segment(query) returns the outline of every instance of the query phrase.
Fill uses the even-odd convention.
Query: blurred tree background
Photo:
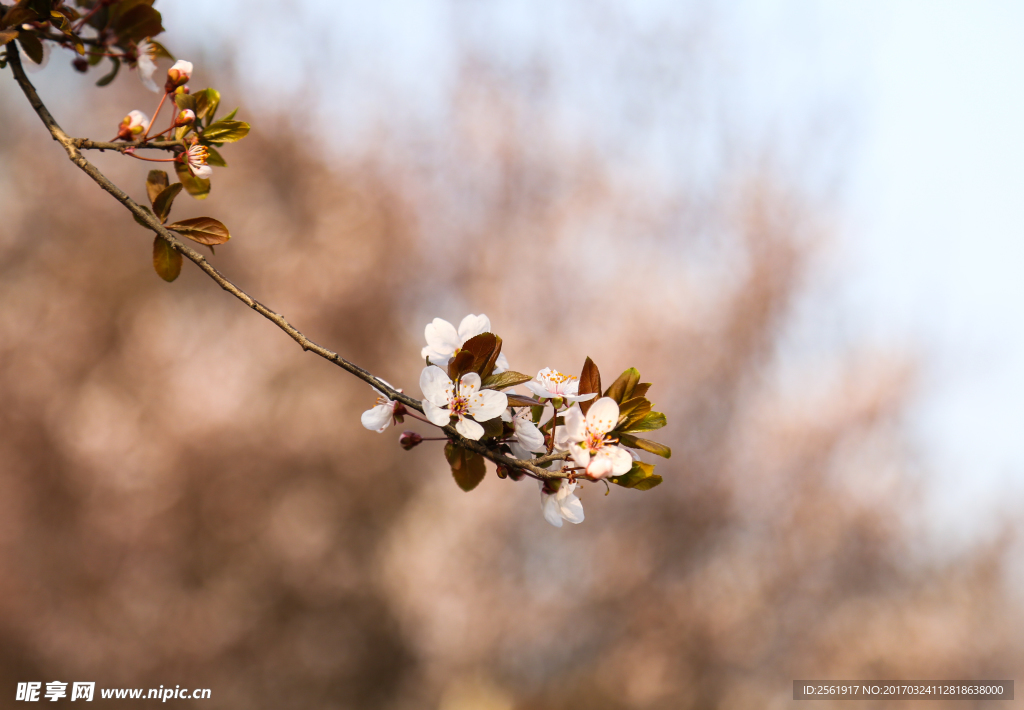
[[[370,388],[301,349],[188,265],[173,285],[152,274],[149,238],[123,209],[67,163],[6,78],[0,90],[0,207],[0,678],[7,689],[24,680],[95,680],[100,687],[212,687],[211,708],[436,708],[456,710],[785,707],[795,678],[1012,678],[1021,660],[1020,617],[1004,575],[1011,536],[951,559],[930,548],[915,526],[923,476],[906,436],[903,415],[914,385],[914,357],[843,340],[807,324],[807,310],[829,314],[816,289],[836,215],[778,143],[722,117],[708,23],[637,29],[601,5],[583,40],[616,51],[622,101],[594,114],[595,132],[579,133],[565,117],[566,101],[586,113],[587,67],[538,51],[518,65],[488,55],[465,4],[453,2],[455,77],[433,119],[366,112],[337,117],[245,88],[253,77],[199,58],[194,88],[216,85],[232,108],[237,95],[255,131],[232,152],[204,208],[180,197],[176,217],[213,213],[236,237],[213,257],[218,267],[313,338],[415,395],[423,323],[487,312],[515,369],[576,371],[588,354],[609,374],[636,365],[670,422],[663,438],[675,454],[658,467],[666,482],[652,492],[585,490],[586,523],[557,530],[543,522],[536,483],[488,479],[470,495],[457,490],[437,450],[400,451],[393,428],[380,437],[359,427],[358,415],[374,402]],[[40,86],[71,134],[106,138],[125,112],[151,97],[125,76],[107,90],[64,91],[61,75]],[[108,154],[96,162],[119,184],[141,198],[145,169]],[[613,136],[649,130],[650,149],[671,167],[636,159]],[[681,111],[648,126],[643,107]],[[297,92],[325,88],[322,65]]]

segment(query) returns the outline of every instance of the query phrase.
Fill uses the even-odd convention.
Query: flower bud
[[[190,109],[184,109],[178,113],[175,119],[174,124],[175,127],[179,127],[191,125],[195,120],[195,113]]]
[[[181,95],[186,95],[190,93],[189,87],[187,85],[183,85],[176,88],[174,92],[174,96]]]
[[[122,121],[118,130],[118,138],[128,141],[133,140],[141,134],[147,129],[149,122],[149,118],[143,112],[136,110],[132,110]]]
[[[184,60],[179,60],[168,70],[167,77],[167,81],[165,85],[165,92],[170,93],[175,89],[187,83],[191,77],[193,72],[193,67],[192,63]]]
[[[399,439],[399,443],[405,450],[409,450],[420,444],[423,441],[422,436],[415,432],[406,430],[402,432]]]
[[[73,60],[72,64],[74,69],[79,72],[82,73],[86,73],[89,67],[88,61],[81,57],[78,57]]]

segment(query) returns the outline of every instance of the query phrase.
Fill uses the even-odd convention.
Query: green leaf
[[[189,109],[196,113],[197,101],[196,95],[191,94],[179,93],[175,93],[173,97],[175,103],[179,110],[184,110]]]
[[[161,222],[165,222],[170,212],[174,199],[182,189],[183,185],[179,182],[171,185],[161,191],[161,192],[153,202],[153,210]]]
[[[231,121],[236,115],[239,109],[237,107],[229,113],[223,120],[227,121]]]
[[[146,184],[147,194],[152,205],[164,189],[170,184],[167,173],[163,170],[151,170],[148,174]]]
[[[226,243],[231,237],[226,226],[218,220],[208,217],[198,217],[167,225],[168,229],[175,231],[192,240],[205,245],[216,245]]]
[[[639,490],[648,490],[662,483],[663,479],[661,476],[653,473],[654,465],[635,461],[630,471],[620,476],[611,477],[612,482],[623,487]]]
[[[67,17],[63,13],[51,9],[49,21],[54,27],[64,32],[66,28],[70,28],[70,23]]]
[[[114,21],[113,26],[116,33],[122,41],[140,42],[144,39],[158,35],[164,31],[161,14],[148,4],[140,3],[120,14]]]
[[[501,436],[504,430],[504,424],[499,416],[498,417],[482,422],[478,422],[484,427],[484,432],[481,437],[481,439],[488,439]]]
[[[512,393],[506,393],[507,398],[510,406],[524,407],[526,406],[531,407],[538,406],[538,402],[532,398],[526,397]]]
[[[640,449],[667,459],[671,457],[671,449],[663,444],[634,436],[630,434],[614,432],[612,435],[617,437],[620,444],[636,449]]]
[[[174,55],[169,52],[163,44],[151,39],[149,41],[155,50],[155,57],[162,57],[176,62]]]
[[[249,124],[245,122],[222,119],[207,127],[203,132],[202,136],[204,140],[218,143],[232,143],[242,139],[249,133],[250,128]]]
[[[620,375],[604,394],[604,396],[610,397],[618,403],[621,403],[629,399],[635,386],[639,383],[640,373],[634,368],[629,368]]]
[[[578,394],[582,395],[594,393],[600,396],[601,390],[601,381],[599,369],[588,355],[585,361],[581,374],[579,383]],[[597,397],[590,400],[578,403],[583,414],[586,414]]]
[[[507,371],[500,374],[488,376],[482,383],[482,389],[494,389],[499,390],[525,383],[533,379],[531,376],[512,371]],[[534,403],[531,399],[531,404]]]
[[[216,111],[220,101],[220,93],[216,90],[212,88],[207,88],[194,94],[196,101],[195,113],[198,120],[206,119],[207,125],[211,122],[212,118]]]
[[[37,35],[34,31],[21,30],[18,35],[17,39],[24,51],[31,61],[38,65],[42,63],[44,56],[44,52],[42,44]]]
[[[482,481],[486,473],[486,469],[483,457],[479,454],[458,446],[449,441],[445,446],[444,453],[451,468],[452,474],[458,486],[465,491],[471,491]]]
[[[112,69],[105,75],[96,82],[96,85],[101,87],[109,85],[114,80],[118,73],[121,65],[121,63],[119,59],[115,57],[111,57]]]
[[[221,155],[215,148],[207,146],[208,153],[207,162],[210,166],[227,167],[227,163]]]
[[[640,432],[653,431],[666,426],[667,422],[666,417],[663,413],[651,411],[647,413],[639,420],[632,422],[621,428],[622,432]]]
[[[209,179],[200,179],[192,175],[184,165],[180,163],[176,163],[175,168],[179,181],[183,184],[186,191],[195,198],[199,200],[206,199],[210,192],[211,187]]]
[[[156,236],[153,247],[153,264],[157,274],[167,282],[172,282],[177,278],[180,273],[182,264],[182,258],[181,254],[174,250],[171,244],[162,237]]]
[[[634,397],[622,403],[619,409],[619,418],[614,428],[623,431],[628,431],[631,424],[636,422],[643,418],[646,414],[652,410],[652,403],[644,397]]]
[[[3,19],[1,25],[4,27],[16,27],[26,22],[34,21],[38,19],[38,14],[32,9],[23,4],[20,4],[11,8],[3,15]]]
[[[638,383],[634,388],[631,394],[630,393],[630,398],[645,397],[650,387],[652,386],[651,383]]]
[[[11,41],[18,37],[18,31],[13,29],[11,30],[0,30],[0,44],[6,44]]]

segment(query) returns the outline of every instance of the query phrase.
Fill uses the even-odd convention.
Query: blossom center
[[[451,399],[450,406],[450,411],[452,415],[464,416],[468,414],[469,402],[467,397],[456,395]]]
[[[592,455],[597,453],[601,449],[606,446],[616,444],[618,440],[614,439],[607,435],[599,432],[588,431],[586,438],[582,443],[589,451]]]
[[[563,392],[565,387],[578,379],[577,377],[554,371],[543,376],[550,391],[559,393]]]

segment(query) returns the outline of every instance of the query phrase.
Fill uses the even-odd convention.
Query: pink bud
[[[190,125],[195,121],[195,113],[190,109],[187,109],[180,111],[176,118],[174,123],[175,127],[178,127]]]
[[[406,430],[402,432],[399,439],[399,443],[404,449],[409,450],[418,445],[423,441],[422,436],[415,432]]]

